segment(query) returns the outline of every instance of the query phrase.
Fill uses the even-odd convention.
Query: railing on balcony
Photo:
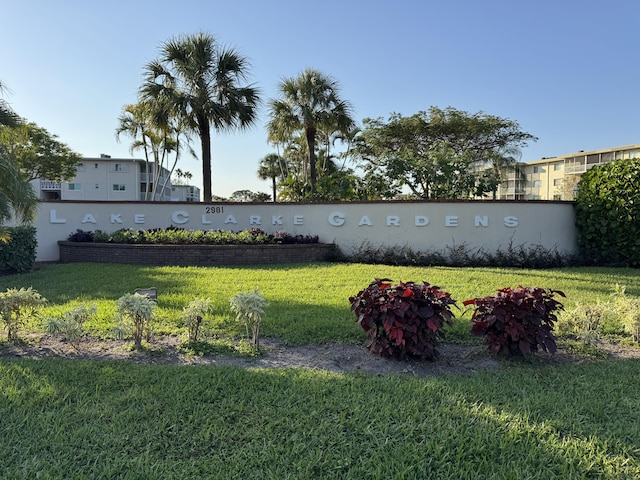
[[[49,180],[40,180],[40,189],[43,190],[61,190],[61,184],[62,183]]]

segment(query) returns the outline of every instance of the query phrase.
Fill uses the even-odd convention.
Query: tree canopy
[[[365,119],[363,127],[355,141],[351,153],[365,173],[365,177],[386,178],[395,191],[407,186],[417,198],[430,199],[455,199],[481,196],[495,191],[500,181],[500,170],[511,161],[515,161],[513,154],[530,141],[535,141],[536,137],[521,130],[517,122],[486,114],[482,112],[472,114],[449,107],[443,110],[432,106],[428,112],[421,111],[409,117],[393,113],[386,122],[382,119]]]
[[[205,203],[212,201],[211,166],[211,127],[217,130],[242,129],[249,127],[255,122],[259,100],[259,93],[256,87],[244,83],[248,75],[249,67],[247,59],[231,48],[225,48],[217,43],[212,35],[204,33],[176,37],[162,44],[160,57],[146,65],[143,84],[140,89],[140,99],[144,101],[155,102],[157,107],[165,107],[167,116],[176,116],[182,120],[187,128],[196,133],[200,138],[202,153],[203,175],[203,194]]]
[[[288,147],[296,144],[302,147],[302,153],[306,159],[308,167],[309,195],[310,199],[316,199],[318,190],[317,145],[320,139],[328,140],[335,134],[347,135],[353,128],[355,124],[350,103],[340,97],[339,84],[333,78],[309,67],[296,77],[283,79],[279,86],[280,98],[272,99],[269,104],[270,112],[267,126],[271,143]],[[300,134],[304,140],[304,146],[299,143]],[[300,190],[306,190],[305,185],[299,185]],[[306,166],[301,170],[306,173]]]
[[[27,181],[41,178],[59,182],[65,180],[70,180],[76,176],[76,168],[81,162],[81,155],[73,151],[65,144],[59,141],[57,136],[34,123],[23,121],[13,127],[6,126],[0,127],[0,141],[8,158],[20,169]]]

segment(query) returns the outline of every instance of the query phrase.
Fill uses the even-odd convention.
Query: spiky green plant
[[[153,312],[156,305],[153,301],[146,296],[135,293],[133,294],[126,294],[119,298],[117,304],[117,311],[118,325],[115,330],[115,337],[121,339],[132,336],[134,341],[134,345],[136,349],[141,349],[143,336],[145,335],[148,342],[151,336],[151,328],[150,324],[153,316]]]
[[[75,307],[69,310],[60,318],[48,318],[45,325],[46,332],[51,335],[64,334],[73,346],[77,348],[77,343],[84,334],[84,323],[97,312],[97,308],[94,304],[87,306],[83,304]]]
[[[210,298],[202,299],[204,298],[195,298],[185,307],[184,307],[181,315],[181,319],[184,325],[186,325],[188,330],[188,343],[198,342],[198,335],[205,315],[210,311],[212,302]]]
[[[0,294],[0,313],[4,327],[7,331],[7,341],[14,342],[18,340],[18,330],[26,322],[34,317],[38,308],[48,300],[41,296],[37,291],[30,287],[26,289],[22,288],[18,289],[14,288],[10,288]]]
[[[231,298],[230,303],[231,310],[236,314],[236,319],[240,322],[244,324],[247,332],[247,337],[249,337],[249,327],[252,333],[251,342],[253,347],[257,352],[259,349],[259,332],[261,322],[265,314],[265,310],[267,303],[262,294],[256,290],[252,292],[246,292],[240,293]]]

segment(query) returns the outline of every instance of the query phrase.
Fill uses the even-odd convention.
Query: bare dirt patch
[[[261,354],[254,357],[226,355],[189,356],[178,350],[179,339],[175,337],[162,337],[155,340],[147,350],[133,352],[127,343],[113,340],[84,339],[76,347],[59,337],[46,336],[40,337],[33,336],[23,343],[15,345],[0,344],[0,358],[50,358],[55,357],[82,360],[120,360],[143,364],[206,365],[224,365],[248,368],[306,368],[340,373],[359,372],[376,375],[403,374],[411,376],[424,377],[448,373],[468,373],[495,370],[504,365],[505,360],[490,356],[484,346],[474,345],[443,344],[439,346],[440,358],[434,362],[414,360],[401,361],[382,358],[372,354],[364,346],[340,343],[323,345],[287,346],[274,339],[262,339],[261,344]],[[538,364],[552,364],[581,363],[589,359],[560,350],[554,356],[543,352],[535,355],[532,361]],[[599,346],[611,358],[640,358],[640,349],[602,342]]]

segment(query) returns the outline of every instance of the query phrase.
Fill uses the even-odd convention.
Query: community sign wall
[[[37,261],[59,261],[58,240],[65,240],[77,230],[110,232],[123,228],[139,229],[162,228],[173,226],[197,230],[226,230],[239,231],[256,227],[270,233],[283,230],[293,235],[318,235],[320,242],[336,244],[343,252],[348,253],[365,242],[375,246],[408,246],[417,251],[441,250],[448,246],[464,244],[470,248],[482,248],[490,252],[514,244],[538,245],[564,253],[577,253],[574,204],[569,202],[529,201],[525,202],[499,201],[415,202],[310,203],[222,203],[216,204],[157,202],[84,202],[61,201],[41,203],[35,224],[37,231]]]

